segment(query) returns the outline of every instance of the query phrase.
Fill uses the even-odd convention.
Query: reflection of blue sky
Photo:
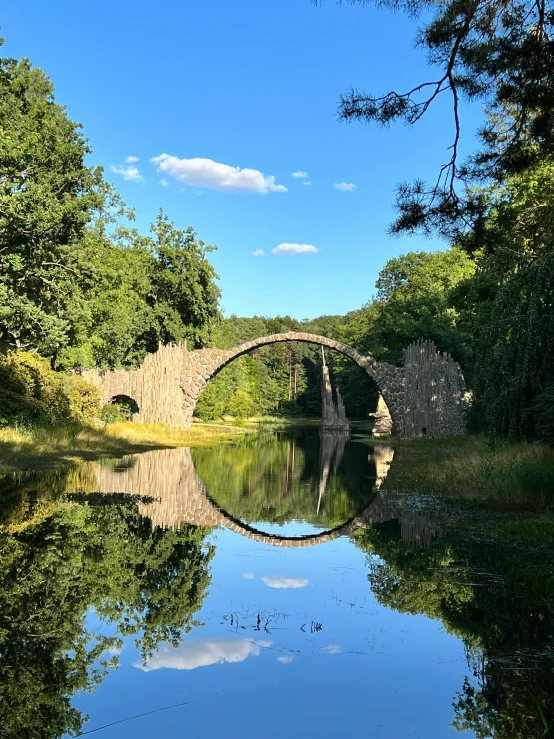
[[[262,648],[271,646],[272,642],[267,640],[229,639],[213,638],[184,641],[178,647],[164,646],[148,660],[145,665],[139,662],[134,665],[145,672],[166,668],[181,670],[189,670],[221,663],[241,663],[250,656],[259,656]]]
[[[269,534],[286,537],[300,537],[314,535],[329,528],[325,526],[316,526],[308,522],[298,520],[295,520],[284,523],[254,522],[246,522],[251,527],[259,531]]]
[[[135,667],[142,664],[131,639],[126,640],[119,669],[110,673],[94,695],[77,695],[73,705],[92,716],[86,730],[144,712],[187,701],[188,705],[141,718],[102,732],[106,739],[148,739],[199,734],[203,736],[253,739],[263,733],[265,739],[304,736],[324,739],[368,734],[379,739],[470,739],[471,732],[460,734],[450,727],[453,716],[452,702],[468,671],[462,643],[444,632],[440,622],[388,610],[377,603],[368,585],[366,555],[345,538],[314,547],[283,549],[246,539],[228,530],[218,530],[209,593],[197,619],[204,624],[183,637],[177,649],[164,645],[148,662],[144,670]],[[307,588],[269,588],[263,579],[270,573],[310,581]],[[311,631],[312,622],[322,624],[322,631]],[[208,670],[194,668],[213,664]],[[276,712],[276,705],[287,708]]]

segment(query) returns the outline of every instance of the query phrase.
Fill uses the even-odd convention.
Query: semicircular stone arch
[[[191,420],[198,399],[207,385],[223,368],[236,359],[262,346],[285,342],[298,341],[318,345],[335,350],[351,359],[374,380],[389,410],[393,423],[393,431],[398,432],[401,427],[405,384],[404,369],[384,362],[378,362],[372,357],[362,355],[351,347],[341,342],[313,334],[297,332],[288,332],[266,336],[246,342],[230,350],[210,349],[195,350],[186,354],[180,386],[183,393],[183,411],[187,422]]]

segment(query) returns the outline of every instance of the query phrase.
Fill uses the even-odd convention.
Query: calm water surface
[[[538,525],[514,527],[505,517],[492,525],[467,515],[452,520],[415,510],[413,496],[387,493],[386,477],[395,456],[391,449],[369,447],[366,439],[325,436],[307,429],[290,434],[254,435],[236,444],[211,448],[158,451],[4,483],[5,510],[1,538],[2,605],[0,619],[0,735],[11,738],[75,736],[80,731],[106,737],[339,737],[359,735],[389,739],[464,737],[549,737],[553,689],[552,538]]]

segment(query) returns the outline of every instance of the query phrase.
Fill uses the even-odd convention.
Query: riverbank
[[[383,444],[394,446],[396,450],[395,458],[383,489],[432,495],[499,510],[554,511],[554,449],[541,444],[527,443],[511,444],[504,441],[493,443],[481,436],[471,436],[466,438],[397,440],[381,440]]]
[[[118,457],[129,454],[164,448],[207,446],[222,442],[228,442],[251,431],[231,426],[216,426],[195,424],[186,429],[171,428],[161,424],[143,424],[122,422],[97,426],[87,426],[75,423],[62,423],[47,425],[12,426],[0,427],[0,474],[19,471],[50,469],[63,464],[97,460],[103,457]]]

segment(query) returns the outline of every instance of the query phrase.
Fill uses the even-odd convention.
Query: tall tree
[[[398,203],[399,215],[391,231],[437,230],[450,238],[480,219],[482,208],[480,197],[466,186],[478,180],[493,178],[502,181],[506,173],[516,173],[554,151],[554,5],[548,0],[415,0],[381,0],[375,4],[404,12],[422,23],[417,35],[417,44],[426,53],[430,66],[438,70],[430,80],[415,81],[412,88],[404,92],[392,91],[378,95],[352,90],[342,96],[339,109],[341,118],[346,121],[359,120],[385,126],[398,120],[413,126],[423,117],[436,100],[447,95],[451,98],[453,135],[448,158],[431,184],[420,181],[399,186]],[[479,100],[488,111],[488,120],[480,133],[482,149],[466,162],[460,162],[459,154],[461,130],[460,103],[462,99]],[[346,0],[352,4],[370,5],[374,0]]]
[[[79,125],[69,119],[64,108],[55,102],[52,83],[42,70],[33,68],[27,59],[0,58],[0,339],[4,346],[39,350],[46,355],[52,355],[69,343],[71,318],[83,296],[83,276],[89,268],[87,250],[80,248],[84,232],[93,215],[119,203],[103,178],[101,168],[85,166],[84,160],[90,149]]]
[[[457,312],[451,307],[450,296],[453,288],[473,274],[475,267],[470,257],[460,249],[449,249],[432,253],[422,252],[412,252],[389,261],[378,275],[376,297],[363,308],[348,315],[340,331],[343,340],[375,358],[395,364],[402,364],[404,349],[413,341],[423,338],[433,339],[440,350],[450,351],[463,366],[467,365],[471,355],[470,343],[464,333],[459,330]]]

